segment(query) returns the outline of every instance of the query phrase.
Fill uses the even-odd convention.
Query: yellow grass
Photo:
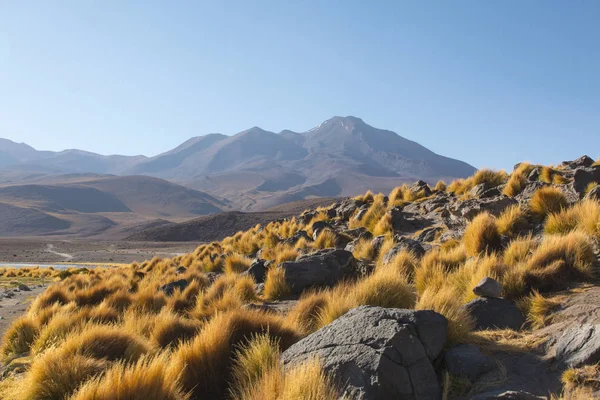
[[[230,274],[240,273],[246,271],[250,266],[253,260],[240,254],[233,254],[225,257],[225,268],[224,266],[225,273]]]
[[[498,228],[498,232],[503,235],[513,237],[519,234],[528,225],[525,210],[519,205],[512,205],[504,210],[498,217],[496,220],[496,224]]]
[[[285,273],[285,269],[278,267],[271,267],[267,272],[264,289],[263,298],[270,300],[274,300],[282,298],[290,295],[291,291],[289,287],[286,282]]]
[[[559,189],[552,187],[543,187],[538,189],[532,197],[529,203],[531,211],[540,218],[544,218],[549,214],[559,212],[567,207],[567,201],[565,196]]]
[[[500,245],[500,236],[495,218],[485,211],[476,216],[466,228],[463,240],[467,254],[471,256],[475,256],[481,253],[489,253],[498,249]]]
[[[334,248],[336,243],[337,238],[336,233],[329,229],[323,229],[319,234],[316,239],[313,243],[313,247],[317,249]]]

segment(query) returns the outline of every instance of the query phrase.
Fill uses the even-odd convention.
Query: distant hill
[[[426,148],[391,131],[373,128],[358,117],[332,117],[307,132],[283,131],[276,133],[254,127],[231,136],[214,133],[192,138],[173,149],[153,157],[112,155],[106,156],[80,150],[65,150],[60,152],[38,151],[26,144],[0,139],[0,201],[19,206],[35,207],[43,212],[112,213],[111,220],[124,218],[131,214],[143,216],[145,220],[127,220],[134,225],[161,218],[172,221],[229,210],[262,211],[281,204],[319,197],[341,197],[355,195],[369,190],[387,192],[400,184],[421,179],[433,184],[440,179],[448,181],[472,175],[475,168],[461,161],[436,154]]]

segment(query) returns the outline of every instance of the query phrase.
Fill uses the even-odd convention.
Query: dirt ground
[[[24,263],[28,264],[45,263],[128,263],[150,259],[156,256],[164,258],[170,257],[191,252],[197,247],[198,243],[188,242],[169,243],[165,242],[141,242],[79,239],[69,240],[61,240],[49,238],[0,238],[0,267],[4,264]]]
[[[30,285],[31,291],[16,291],[13,289],[8,289],[6,288],[0,289],[0,337],[3,337],[4,334],[13,321],[25,313],[31,301],[46,289],[47,285]],[[13,297],[9,298],[4,296],[7,290],[12,291]]]

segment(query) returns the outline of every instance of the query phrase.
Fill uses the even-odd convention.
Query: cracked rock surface
[[[282,354],[282,361],[285,366],[316,357],[322,362],[324,367],[342,387],[347,398],[364,400],[371,399],[403,399],[412,400],[437,399],[441,398],[441,391],[432,362],[440,355],[446,341],[447,321],[441,314],[428,310],[419,311],[400,309],[390,309],[368,306],[362,306],[351,310],[330,324],[293,345]]]

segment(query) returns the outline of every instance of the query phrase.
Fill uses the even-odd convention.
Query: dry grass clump
[[[280,352],[279,343],[277,339],[266,334],[259,334],[251,337],[247,343],[240,346],[236,353],[232,374],[233,375],[231,393],[231,398],[238,398],[243,397],[245,391],[254,386],[261,378],[265,374],[271,370],[278,367]]]
[[[559,212],[567,207],[568,203],[566,197],[558,188],[547,186],[548,187],[543,187],[537,190],[529,201],[530,208],[533,214],[541,218],[545,218],[548,214]]]
[[[154,357],[143,357],[133,365],[118,363],[109,368],[104,374],[86,382],[71,398],[71,400],[104,400],[123,399],[158,400],[186,400],[191,397],[181,389],[178,380],[169,378],[166,372],[169,364],[168,354],[164,354]]]
[[[508,176],[505,171],[495,171],[487,169],[481,169],[472,176],[466,179],[458,179],[454,181],[447,187],[447,191],[455,194],[456,195],[465,195],[474,187],[480,184],[485,184],[486,188],[492,188],[506,183]]]
[[[526,316],[528,320],[534,328],[540,328],[545,327],[550,318],[550,313],[560,307],[560,302],[543,296],[538,292],[535,289],[530,295],[521,299],[518,304]]]
[[[311,359],[288,368],[284,369],[280,366],[268,370],[257,383],[244,390],[239,398],[242,400],[278,400],[283,399],[306,400],[336,400],[340,398],[340,392],[337,388],[333,380],[323,369],[318,359]]]
[[[474,322],[469,314],[463,307],[463,303],[460,298],[451,287],[448,286],[440,290],[435,288],[430,288],[425,290],[418,300],[415,307],[418,310],[433,310],[445,316],[448,322],[447,346],[468,341],[469,335],[474,328]]]
[[[569,182],[567,178],[558,170],[547,166],[543,166],[540,172],[539,180],[543,182],[557,184],[565,184]]]
[[[375,248],[371,239],[363,238],[356,243],[353,252],[354,257],[361,260],[370,261],[375,258],[377,253]]]
[[[576,204],[572,207],[564,209],[559,212],[549,215],[545,224],[545,232],[551,234],[565,234],[575,230],[579,230],[587,234],[600,237],[600,203],[596,200],[588,199]]]
[[[183,389],[192,393],[192,398],[222,398],[228,391],[228,384],[231,380],[231,375],[234,351],[248,342],[254,334],[265,334],[278,339],[282,349],[285,349],[300,338],[292,328],[285,325],[281,317],[251,310],[237,310],[216,315],[192,341],[184,343],[173,353],[167,374],[172,380],[180,379]]]
[[[150,333],[150,339],[153,344],[162,348],[167,348],[176,345],[180,342],[193,338],[198,332],[202,325],[200,321],[186,318],[168,311],[163,311],[157,316],[156,321],[152,330]]]
[[[445,182],[443,180],[439,180],[436,184],[434,188],[434,191],[439,192],[444,192],[447,190],[447,186]]]
[[[287,249],[283,249],[277,253],[275,260],[277,264],[288,261],[295,261],[297,258],[299,254],[297,250],[293,248],[285,248]]]
[[[295,326],[296,330],[303,335],[307,335],[314,332],[320,328],[320,319],[324,309],[326,308],[330,299],[330,294],[326,292],[314,292],[305,292],[293,308],[286,316],[286,320],[293,326]]]
[[[3,359],[5,360],[20,354],[28,353],[39,331],[39,326],[37,322],[28,316],[23,316],[15,321],[6,332],[2,340],[2,346],[0,349],[0,353]]]
[[[319,234],[316,239],[313,243],[313,247],[316,249],[334,248],[336,245],[337,236],[335,232],[329,229],[323,229]]]
[[[498,250],[501,242],[499,230],[494,217],[486,212],[484,212],[477,215],[466,228],[463,240],[467,254],[473,256],[483,253],[489,253]]]
[[[78,354],[65,355],[60,348],[45,353],[40,357],[34,360],[22,384],[14,387],[15,399],[41,400],[54,399],[67,399],[83,382],[100,374],[107,368],[108,364],[106,360],[93,358]]]
[[[539,244],[530,236],[513,240],[509,244],[507,248],[505,249],[503,257],[506,264],[510,266],[515,266],[520,263],[525,261],[531,254]]]
[[[497,227],[500,234],[512,237],[516,236],[528,227],[527,216],[525,211],[519,204],[513,205],[507,208],[500,214],[496,220]]]
[[[528,182],[528,176],[533,168],[531,164],[524,162],[519,165],[513,172],[510,176],[503,191],[504,194],[510,197],[514,197],[521,193],[526,186]]]
[[[230,274],[234,274],[243,272],[247,270],[251,265],[252,261],[251,259],[240,254],[231,254],[225,258],[225,265],[224,269],[225,273]]]
[[[365,203],[369,203],[373,202],[374,198],[374,195],[372,191],[368,190],[364,195],[359,195],[354,197],[353,199],[364,202]]]
[[[561,380],[566,396],[563,398],[574,400],[581,400],[594,398],[594,392],[600,389],[600,367],[597,363],[596,365],[587,365],[580,368],[573,368],[566,370],[562,375]]]
[[[280,267],[272,267],[268,269],[265,280],[265,284],[264,288],[263,297],[268,300],[274,300],[283,298],[291,294],[291,290],[286,281],[285,274],[285,270]]]

